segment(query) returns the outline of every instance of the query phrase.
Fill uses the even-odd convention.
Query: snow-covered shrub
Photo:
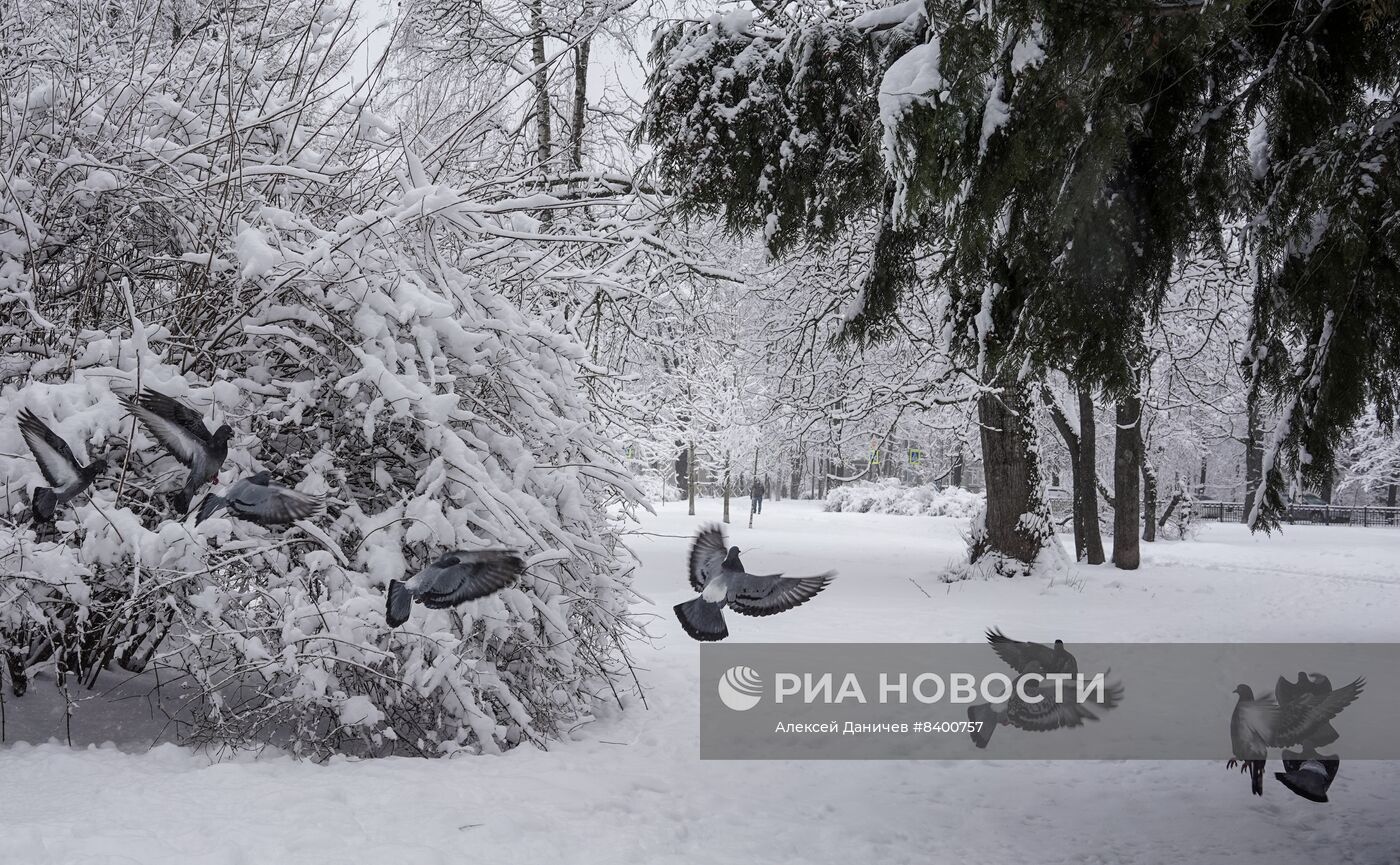
[[[0,191],[0,593],[0,648],[13,675],[91,682],[114,665],[136,671],[154,664],[183,673],[198,742],[283,744],[300,753],[438,754],[502,748],[559,735],[632,686],[625,642],[638,628],[629,617],[631,562],[609,509],[643,500],[597,420],[594,394],[610,386],[557,309],[559,299],[625,278],[575,267],[588,237],[546,238],[532,213],[548,196],[518,196],[504,179],[482,178],[471,194],[431,180],[421,161],[353,97],[328,101],[346,22],[342,10],[295,1],[191,38],[130,29],[137,14],[117,4],[85,9],[22,3],[27,41],[13,53],[0,107],[0,152],[18,154]],[[219,485],[258,469],[329,500],[328,517],[278,533],[220,516],[197,526],[171,516],[165,496],[185,475],[122,410],[118,397],[143,386],[185,401],[236,430]],[[522,549],[529,567],[519,584],[457,610],[416,612],[401,630],[384,626],[384,588],[448,550],[499,545]],[[50,423],[83,459],[106,454],[112,470],[59,514],[58,538],[39,536],[27,521],[29,496],[43,481],[14,424],[25,406]]]
[[[856,482],[835,488],[827,495],[824,510],[830,512],[882,513],[887,514],[938,516],[965,518],[972,517],[985,501],[985,496],[959,487],[939,488],[933,485],[905,486],[896,479],[890,478],[871,482]]]

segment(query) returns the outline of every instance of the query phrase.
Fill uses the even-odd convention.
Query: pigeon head
[[[1065,647],[1064,646],[1064,642],[1060,639],[1056,639],[1054,642],[1054,649],[1058,652],[1063,652]]]
[[[1254,699],[1254,695],[1251,687],[1245,684],[1239,684],[1233,693],[1237,694],[1242,700],[1250,701]]]
[[[736,546],[732,546],[728,549],[726,560],[731,561],[736,560],[740,554],[740,549]]]
[[[229,425],[225,424],[219,427],[213,434],[213,440],[219,444],[227,444],[234,434],[234,430]]]

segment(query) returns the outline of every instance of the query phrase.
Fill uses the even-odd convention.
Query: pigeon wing
[[[424,585],[417,593],[423,604],[430,609],[444,609],[489,595],[513,583],[523,572],[525,564],[520,555],[511,550],[499,550],[458,551],[448,555],[456,561],[444,567],[442,558],[431,567],[437,572],[432,576],[430,585]]]
[[[1325,694],[1315,693],[1295,693],[1293,701],[1279,705],[1277,721],[1269,743],[1277,747],[1286,747],[1297,744],[1310,737],[1317,728],[1329,722],[1358,697],[1364,688],[1365,680],[1358,678],[1349,684]]]
[[[34,414],[26,409],[20,412],[19,425],[22,435],[35,458],[43,475],[50,486],[60,490],[81,481],[76,461],[69,446]]]
[[[986,639],[1001,660],[1018,673],[1027,673],[1034,664],[1037,671],[1049,670],[1056,665],[1054,661],[1054,650],[1049,647],[1036,643],[1014,640],[1007,637],[997,627],[986,631]]]
[[[318,514],[323,508],[323,497],[311,495],[279,485],[260,486],[241,479],[229,493],[228,499],[238,514],[260,524],[286,524]]]
[[[150,390],[143,390],[137,399],[122,397],[122,401],[128,411],[139,419],[153,437],[184,465],[191,468],[201,459],[211,438],[200,414],[173,399]]]
[[[1278,722],[1279,708],[1271,697],[1249,701],[1239,701],[1231,717],[1231,734],[1234,756],[1239,759],[1256,759],[1267,753],[1267,746],[1273,737],[1273,732]]]
[[[723,563],[727,555],[726,541],[722,529],[715,525],[710,525],[701,530],[692,545],[689,561],[689,583],[696,592],[701,592],[711,579],[721,573]]]
[[[795,578],[786,578],[778,574],[765,576],[745,574],[732,576],[727,600],[730,607],[735,611],[748,616],[766,616],[789,610],[806,602],[826,588],[837,574],[833,571],[816,576]]]

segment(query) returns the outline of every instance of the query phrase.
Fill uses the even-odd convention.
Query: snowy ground
[[[633,546],[644,562],[637,588],[652,601],[654,645],[639,649],[650,705],[592,725],[547,753],[522,748],[503,757],[429,761],[397,759],[319,766],[277,758],[217,764],[168,745],[144,755],[19,744],[0,751],[0,863],[248,863],[647,863],[716,862],[751,863],[1077,863],[1400,863],[1400,787],[1395,764],[1348,762],[1332,789],[1332,805],[1312,805],[1270,782],[1262,799],[1249,796],[1247,780],[1218,763],[832,762],[701,762],[697,759],[698,647],[681,633],[668,608],[685,597],[684,549],[696,524],[718,517],[718,502],[703,502],[695,519],[673,502],[645,522]],[[975,641],[992,624],[1019,638],[1076,641],[1400,641],[1400,531],[1299,526],[1273,538],[1253,538],[1237,525],[1206,525],[1195,542],[1146,545],[1140,572],[1080,567],[1069,578],[940,584],[934,572],[962,555],[964,522],[943,518],[823,513],[815,503],[770,502],[756,529],[732,532],[750,567],[798,574],[836,568],[842,575],[830,591],[798,610],[764,620],[730,616],[731,641]]]

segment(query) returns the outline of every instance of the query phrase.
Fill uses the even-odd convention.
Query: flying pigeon
[[[1305,707],[1318,702],[1333,692],[1329,678],[1321,674],[1311,674],[1300,671],[1296,682],[1290,682],[1284,677],[1280,676],[1275,687],[1275,698],[1282,710],[1289,711],[1291,707],[1296,707],[1297,711],[1305,711]],[[1310,730],[1306,739],[1301,739],[1296,743],[1309,752],[1315,752],[1316,748],[1329,745],[1337,741],[1339,735],[1329,720],[1320,723]]]
[[[70,501],[90,485],[95,478],[106,471],[107,465],[104,459],[99,458],[84,466],[77,462],[69,445],[27,408],[19,413],[19,427],[22,435],[34,456],[45,479],[51,486],[36,488],[31,506],[36,523],[46,523],[53,520],[57,507]]]
[[[813,577],[785,578],[781,574],[755,575],[746,572],[740,560],[738,547],[727,547],[720,526],[712,525],[701,529],[692,545],[689,560],[689,579],[691,587],[701,594],[698,598],[676,605],[674,610],[682,627],[689,636],[698,641],[720,641],[729,635],[721,610],[727,605],[736,612],[750,616],[766,616],[782,612],[802,604],[823,590],[837,576],[833,570]]]
[[[211,493],[204,498],[199,507],[196,525],[224,508],[234,517],[263,526],[287,524],[322,512],[324,505],[323,497],[310,495],[271,482],[270,471],[260,471],[250,476],[236,481],[222,496]]]
[[[1335,741],[1336,735],[1329,722],[1360,695],[1365,681],[1361,677],[1334,691],[1324,677],[1306,677],[1300,674],[1300,686],[1285,684],[1285,702],[1280,704],[1268,692],[1256,699],[1250,686],[1241,683],[1234,691],[1238,699],[1231,718],[1231,735],[1234,758],[1227,762],[1227,769],[1241,763],[1241,772],[1249,771],[1251,780],[1251,792],[1263,796],[1263,776],[1269,747],[1287,748],[1291,746]]]
[[[392,628],[403,624],[410,616],[412,602],[415,597],[428,609],[445,609],[490,595],[514,582],[524,570],[526,564],[517,552],[504,549],[449,552],[407,581],[390,580],[386,603],[386,622]]]
[[[176,400],[155,391],[144,388],[136,398],[120,397],[128,411],[139,419],[149,432],[181,463],[191,469],[185,485],[176,498],[177,509],[186,514],[199,487],[214,481],[227,455],[228,443],[234,432],[226,423],[211,433],[206,426],[201,414]]]
[[[1289,751],[1284,751],[1283,756],[1284,772],[1275,772],[1276,779],[1292,792],[1299,796],[1314,802],[1325,803],[1329,801],[1327,792],[1339,772],[1340,760],[1334,757],[1330,759],[1320,759]]]
[[[1085,720],[1100,720],[1088,705],[1104,709],[1114,709],[1123,698],[1123,689],[1120,683],[1107,683],[1101,693],[1080,695],[1077,686],[1078,660],[1066,649],[1062,640],[1055,640],[1053,648],[1041,644],[1009,639],[997,628],[986,632],[987,640],[1000,659],[1019,675],[1006,703],[973,705],[968,708],[969,721],[982,721],[981,729],[969,731],[977,748],[986,748],[996,726],[1004,724],[1035,732],[1082,726]],[[1067,674],[1073,677],[1063,683],[1062,690],[1066,702],[1057,702],[1054,682],[1032,678],[1021,688],[1021,681],[1029,676],[1043,677],[1052,674]],[[1021,698],[1021,689],[1041,699],[1033,702]]]

